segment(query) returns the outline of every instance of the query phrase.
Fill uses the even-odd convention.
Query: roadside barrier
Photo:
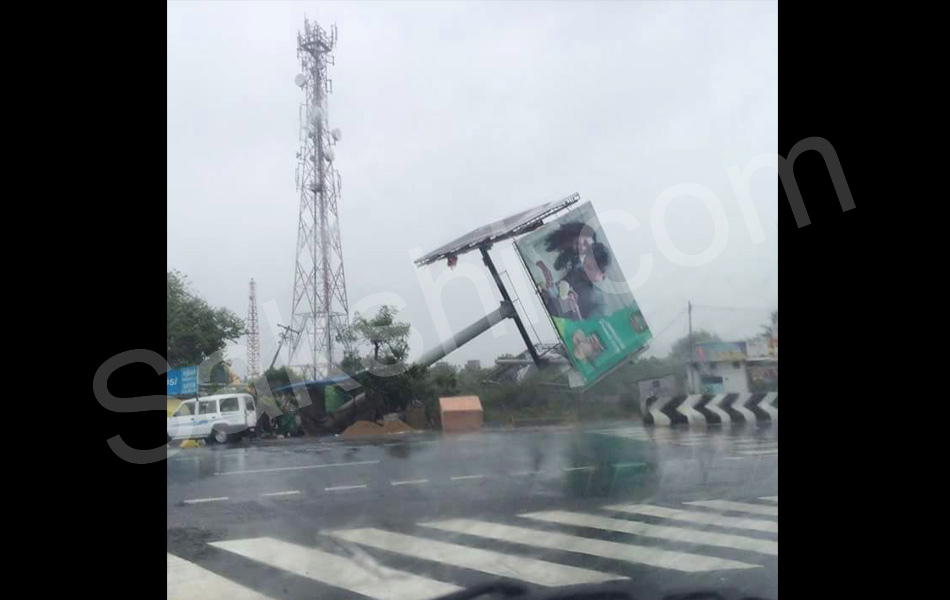
[[[777,423],[778,415],[778,392],[765,393],[682,395],[670,397],[652,397],[640,400],[643,425],[662,426],[677,426],[681,425],[703,427],[708,425],[745,424],[766,424]]]

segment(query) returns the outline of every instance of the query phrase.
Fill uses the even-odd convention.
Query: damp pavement
[[[778,425],[752,429],[695,431],[645,428],[636,423],[624,422],[455,434],[411,433],[370,440],[300,438],[167,451],[167,552],[225,576],[241,571],[244,585],[256,586],[239,553],[223,551],[217,545],[236,540],[273,540],[340,553],[339,542],[327,545],[334,531],[406,532],[425,523],[520,523],[526,514],[555,520],[583,538],[631,541],[631,532],[616,530],[616,507],[650,507],[655,513],[635,517],[655,528],[645,530],[652,543],[671,532],[712,530],[746,540],[760,538],[775,548],[764,561],[741,562],[744,554],[725,548],[725,560],[756,568],[714,569],[684,578],[674,563],[672,568],[641,565],[641,559],[619,565],[614,557],[573,552],[567,559],[579,565],[607,568],[639,583],[644,598],[681,586],[736,586],[743,593],[777,598]],[[280,578],[265,569],[267,581],[282,580],[280,585],[258,589],[266,597],[366,597],[364,593],[281,572]],[[426,562],[438,580],[466,584],[483,580],[466,570],[440,575],[442,566]],[[741,531],[749,523],[772,521],[770,503],[774,503],[774,531]],[[496,538],[486,548],[513,543],[512,552],[526,549],[522,541]],[[381,555],[398,568],[407,558],[393,556],[391,547]],[[377,549],[360,548],[379,559],[380,541],[370,541]],[[695,521],[704,511],[723,520]],[[500,528],[502,538],[522,530]],[[443,541],[460,536],[441,532]],[[609,506],[613,520],[602,521]],[[639,529],[632,541],[643,541]],[[671,548],[668,538],[658,547]]]

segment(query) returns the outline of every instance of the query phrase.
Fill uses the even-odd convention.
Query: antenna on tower
[[[248,379],[253,379],[260,376],[260,333],[257,313],[256,286],[254,279],[252,278],[249,285],[249,303],[247,323],[247,357]]]
[[[298,366],[305,378],[315,379],[328,376],[332,365],[342,359],[342,348],[338,347],[337,339],[348,323],[348,307],[338,213],[340,179],[335,167],[335,155],[331,147],[342,138],[338,129],[330,129],[327,117],[327,96],[333,89],[327,77],[327,64],[333,64],[332,51],[336,43],[336,26],[331,27],[329,33],[318,24],[305,19],[303,32],[298,32],[298,56],[302,70],[293,81],[304,92],[304,101],[300,109],[302,139],[297,168],[297,186],[299,193],[299,215],[296,264],[292,310],[293,335],[288,346],[290,357],[288,364]]]

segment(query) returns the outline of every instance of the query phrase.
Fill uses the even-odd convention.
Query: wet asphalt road
[[[513,524],[525,513],[557,510],[616,517],[616,511],[605,512],[605,507],[621,504],[652,505],[694,511],[708,510],[684,503],[699,501],[757,502],[778,495],[777,424],[771,428],[720,432],[650,430],[628,423],[476,433],[463,435],[407,434],[384,440],[358,441],[298,439],[170,451],[167,466],[167,551],[274,598],[358,598],[363,596],[283,572],[209,545],[213,542],[268,537],[345,555],[349,549],[327,539],[326,531],[369,527],[410,534],[417,532],[419,523],[461,518]],[[755,568],[688,573],[545,548],[528,548],[503,540],[464,540],[496,551],[518,553],[630,577],[640,598],[657,597],[663,592],[698,587],[730,588],[765,597],[777,597],[777,507],[774,533],[729,530],[717,525],[673,523],[704,531],[713,530],[775,541],[775,555],[754,557],[732,548],[717,548],[717,557],[754,563]],[[360,548],[384,565],[465,586],[489,579],[484,573],[424,562],[384,550]],[[696,549],[627,533],[560,524],[555,529],[578,536],[688,551]],[[426,538],[458,542],[460,534],[426,529]],[[639,520],[669,526],[670,520],[641,516]],[[714,513],[731,517],[755,516],[727,510]],[[531,523],[534,528],[554,529],[554,525]]]

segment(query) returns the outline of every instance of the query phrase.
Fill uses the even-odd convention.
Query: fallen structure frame
[[[566,209],[580,200],[579,194],[575,193],[565,198],[544,204],[478,228],[444,245],[414,261],[417,267],[423,267],[445,259],[453,264],[461,254],[478,250],[503,298],[498,309],[467,327],[454,336],[423,354],[417,363],[427,366],[436,362],[506,318],[511,318],[515,323],[534,364],[539,368],[544,365],[544,361],[531,340],[520,316],[514,308],[508,290],[504,285],[489,252],[494,244],[532,231],[543,224],[544,219]]]

